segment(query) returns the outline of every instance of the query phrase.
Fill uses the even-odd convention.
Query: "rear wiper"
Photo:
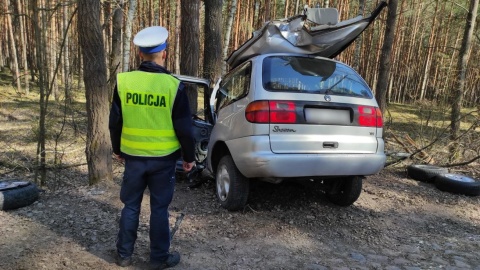
[[[339,80],[334,84],[332,86],[325,90],[325,95],[326,95],[337,85],[347,77],[348,77],[349,74],[344,75],[340,80]]]

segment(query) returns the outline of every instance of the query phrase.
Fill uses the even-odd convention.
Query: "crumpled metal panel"
[[[364,18],[361,16],[333,25],[321,25],[308,29],[305,25],[306,16],[299,15],[286,19],[268,22],[260,29],[253,33],[253,37],[246,42],[231,54],[226,60],[232,69],[250,58],[257,55],[271,53],[298,53],[333,58],[347,48],[375,19],[383,8],[388,4],[383,0],[369,16]]]

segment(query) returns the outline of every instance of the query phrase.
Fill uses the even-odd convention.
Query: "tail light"
[[[297,119],[295,108],[295,103],[291,101],[256,101],[249,104],[246,108],[245,116],[248,121],[252,123],[296,123]]]
[[[383,127],[383,122],[381,110],[377,107],[367,106],[358,106],[359,116],[359,117],[358,121],[360,126],[371,127],[375,127],[379,128]]]

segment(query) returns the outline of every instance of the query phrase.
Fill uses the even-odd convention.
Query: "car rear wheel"
[[[216,176],[216,195],[222,207],[230,211],[236,211],[244,208],[248,199],[249,191],[249,179],[242,175],[234,163],[233,159],[229,154],[220,159],[220,161],[217,167]]]
[[[332,180],[334,181],[329,189],[326,194],[329,201],[337,205],[342,206],[348,206],[353,204],[359,197],[361,193],[362,189],[362,177],[358,176],[354,176],[352,177],[348,177],[340,179]]]

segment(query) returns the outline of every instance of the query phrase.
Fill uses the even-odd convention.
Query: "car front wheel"
[[[227,155],[220,159],[220,161],[217,167],[216,176],[216,195],[222,207],[230,211],[236,211],[244,208],[248,199],[249,191],[249,179],[242,175],[240,171],[237,168],[231,156]]]
[[[329,189],[326,194],[329,201],[337,205],[342,206],[348,206],[353,204],[359,197],[361,193],[362,189],[362,177],[358,176],[354,176],[335,180],[334,181]]]

